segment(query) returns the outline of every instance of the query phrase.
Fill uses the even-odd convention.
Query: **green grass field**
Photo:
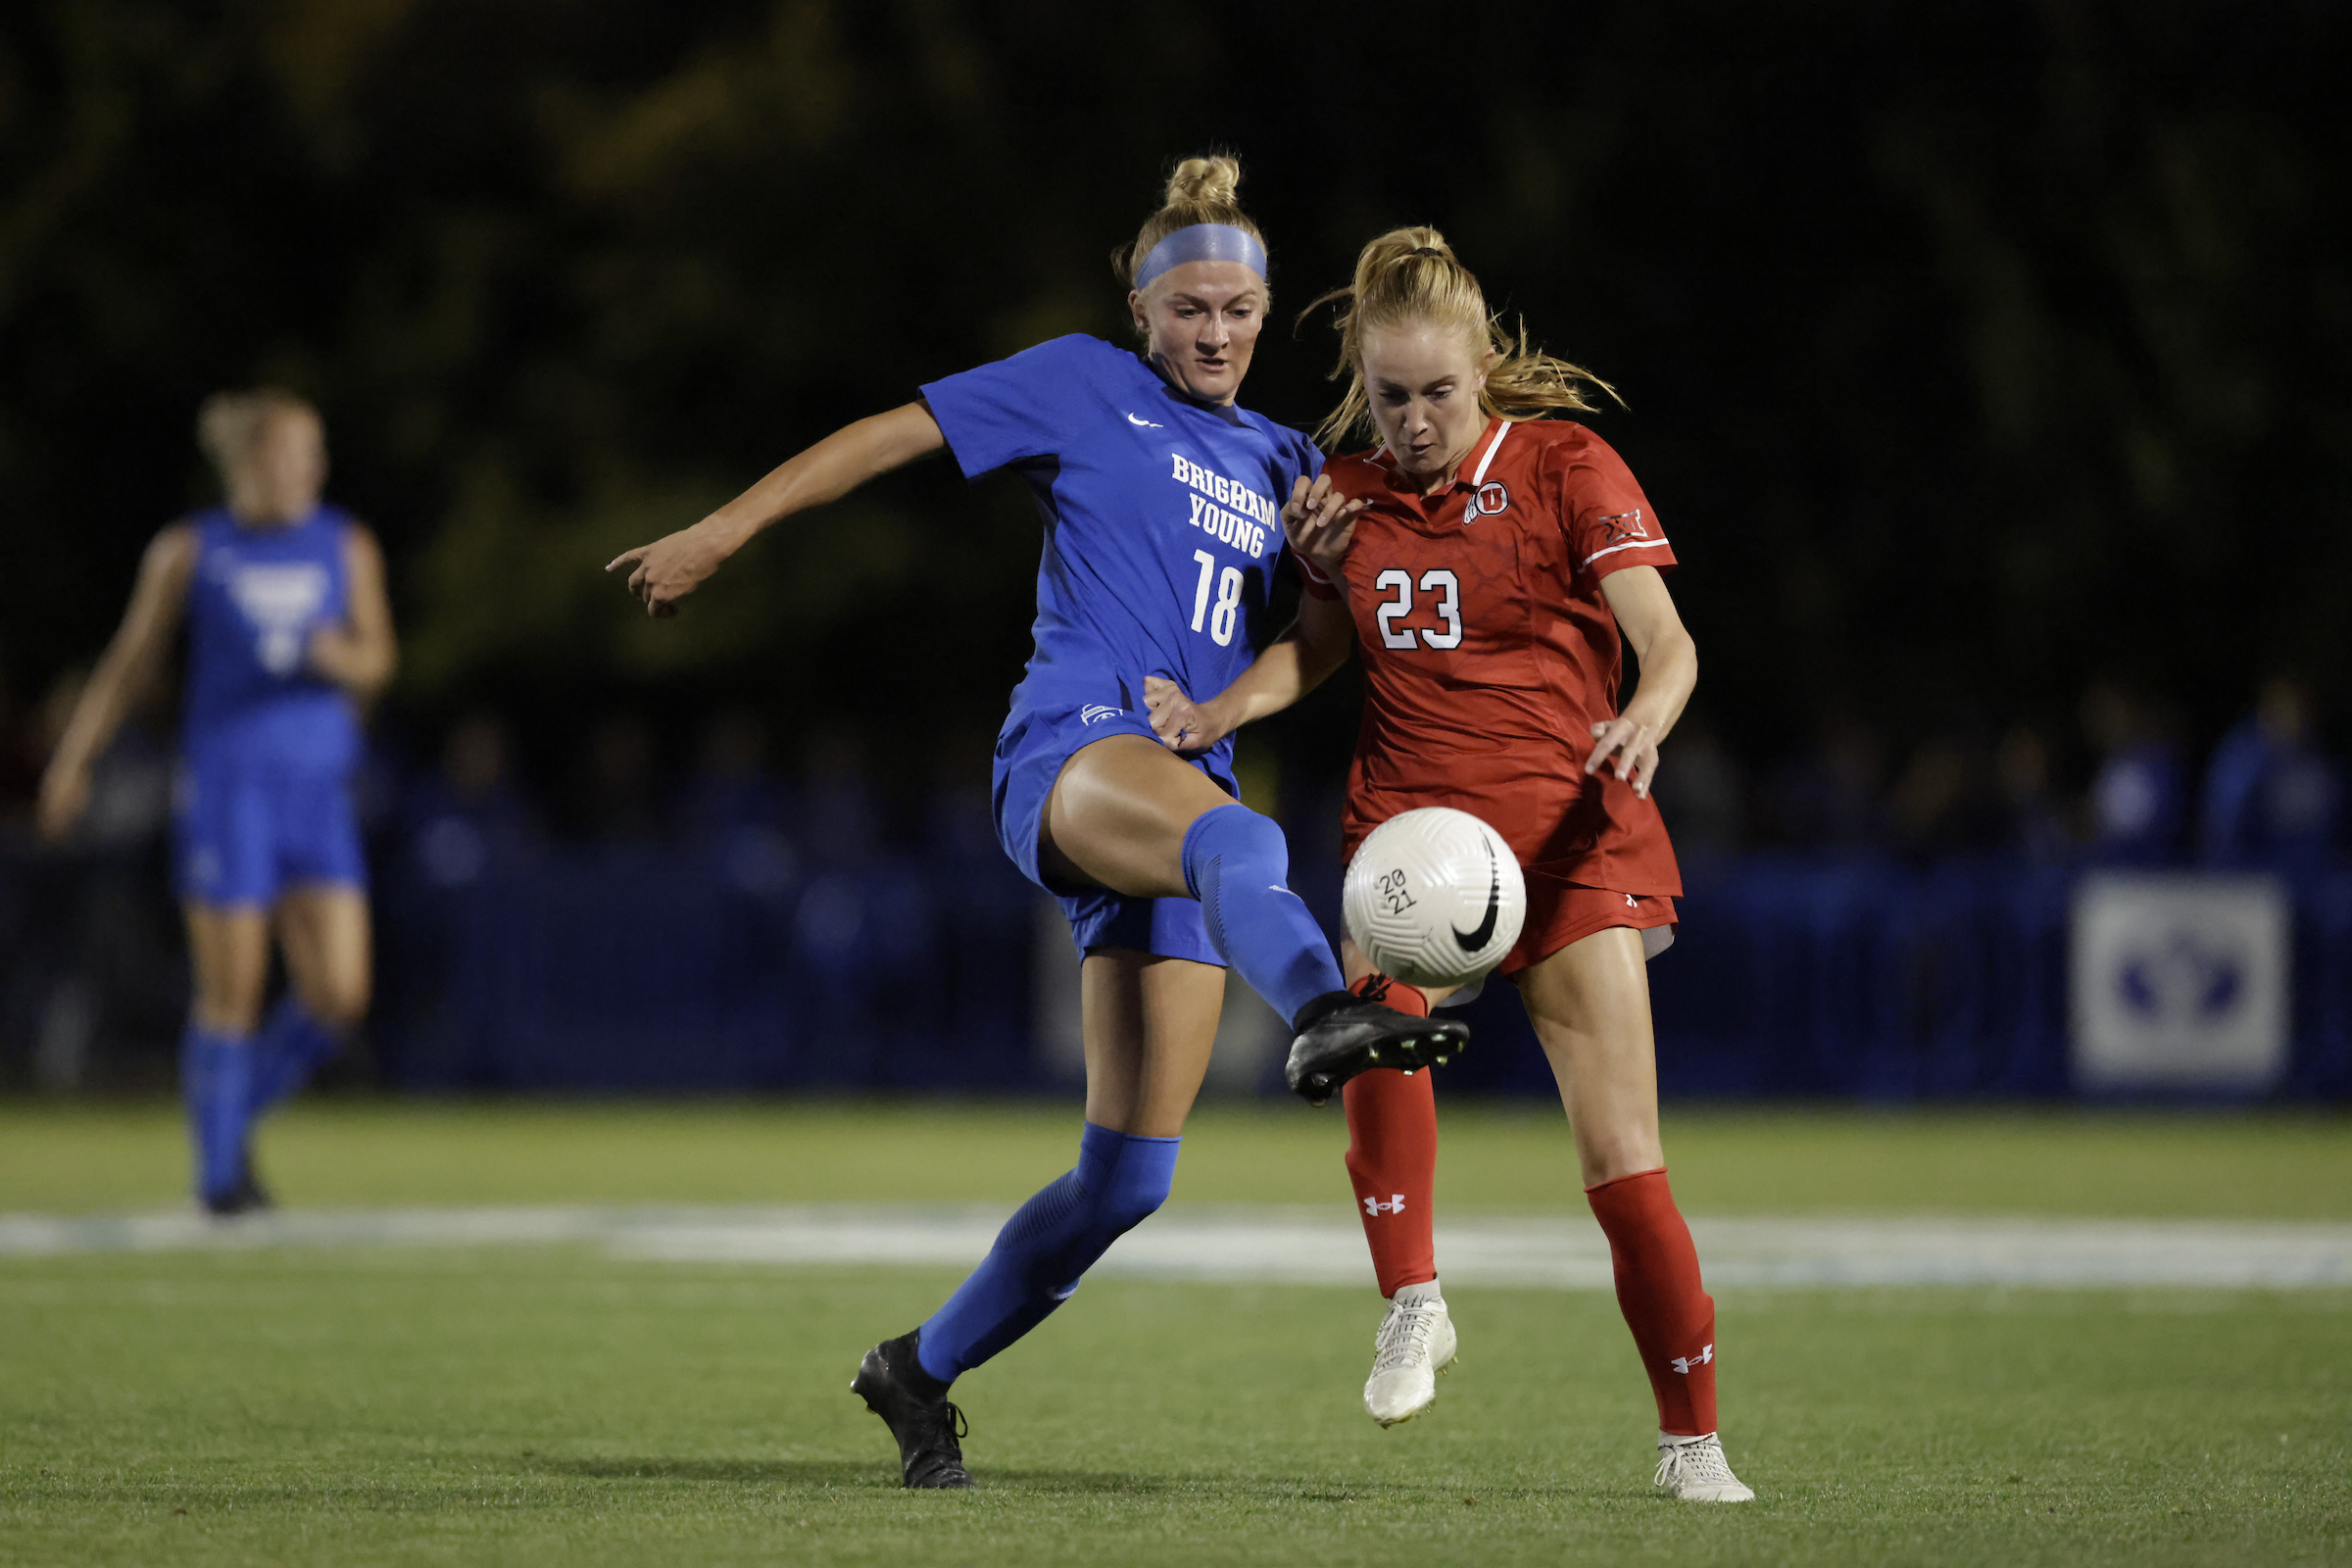
[[[0,1257],[0,1563],[1356,1564],[2352,1564],[2352,1291],[1718,1290],[1727,1443],[1757,1503],[1702,1509],[1650,1494],[1647,1392],[1606,1294],[1452,1287],[1465,1356],[1428,1418],[1383,1434],[1356,1403],[1379,1303],[1364,1290],[1095,1281],[1035,1336],[960,1384],[977,1494],[902,1494],[886,1434],[845,1389],[864,1346],[916,1322],[955,1282],[948,1272],[633,1262],[558,1247]],[[265,1146],[270,1172],[289,1203],[340,1205],[1018,1198],[1068,1161],[1069,1110],[989,1106],[448,1107],[331,1103],[283,1117]],[[2352,1218],[2352,1129],[2323,1117],[1912,1115],[1678,1112],[1668,1130],[1678,1188],[1692,1213],[1911,1212]],[[182,1176],[169,1109],[0,1105],[0,1211],[77,1212],[170,1205]],[[1277,1106],[1204,1111],[1189,1141],[1178,1200],[1346,1203],[1338,1118]],[[1459,1210],[1561,1209],[1576,1198],[1557,1114],[1462,1106],[1448,1112],[1444,1202]]]

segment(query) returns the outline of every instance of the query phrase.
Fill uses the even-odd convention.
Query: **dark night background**
[[[564,768],[583,723],[623,707],[666,736],[720,700],[754,703],[788,738],[817,726],[864,735],[887,772],[918,770],[942,734],[988,733],[1025,654],[1035,519],[1011,483],[968,493],[944,464],[905,474],[765,542],[680,622],[649,626],[596,570],[616,550],[681,524],[838,422],[906,400],[918,382],[1069,329],[1121,332],[1121,295],[1103,258],[1146,215],[1174,157],[1218,145],[1246,160],[1245,197],[1273,239],[1277,315],[1244,401],[1302,426],[1327,407],[1328,329],[1287,325],[1382,225],[1434,221],[1545,344],[1612,377],[1631,407],[1594,419],[1645,482],[1686,563],[1673,584],[1706,658],[1699,709],[1744,757],[1769,760],[1834,711],[1871,726],[1892,765],[1923,737],[2031,721],[2065,746],[2085,681],[2112,674],[2160,695],[2193,742],[2241,712],[2260,671],[2290,665],[2340,701],[2351,425],[2344,11],[2328,5],[1635,6],[1412,8],[361,0],[205,5],[59,0],[0,18],[0,540],[13,568],[0,624],[0,684],[20,714],[105,640],[152,529],[211,493],[188,432],[206,391],[268,378],[309,391],[328,416],[338,495],[384,535],[408,658],[388,719],[420,745],[472,707],[503,711],[543,778]],[[1271,737],[1288,754],[1345,756],[1346,702],[1320,702]]]

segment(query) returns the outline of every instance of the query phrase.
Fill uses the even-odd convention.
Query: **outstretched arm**
[[[43,777],[38,812],[40,830],[51,839],[63,838],[78,820],[87,802],[92,762],[105,751],[127,711],[152,681],[181,618],[195,560],[197,537],[189,525],[176,523],[161,530],[146,551],[125,615],[83,689]]]
[[[1284,710],[1317,687],[1345,662],[1353,646],[1353,626],[1345,601],[1302,598],[1298,617],[1284,634],[1268,646],[1226,690],[1203,703],[1193,704],[1175,683],[1157,675],[1145,680],[1147,704],[1155,733],[1169,749],[1188,755],[1201,753],[1244,724]]]
[[[874,477],[945,449],[945,439],[928,409],[917,401],[852,423],[782,464],[740,496],[692,526],[622,554],[606,567],[609,572],[630,564],[628,586],[657,617],[675,614],[678,602],[693,592],[730,557],[763,529],[796,513],[836,500]]]
[[[387,596],[381,548],[370,530],[355,525],[347,531],[345,539],[349,610],[345,623],[318,628],[310,639],[309,661],[313,670],[343,687],[355,702],[369,703],[389,682],[397,662],[397,647]]]
[[[1683,624],[1661,573],[1653,566],[1636,566],[1613,572],[1601,581],[1602,593],[1638,658],[1641,671],[1636,693],[1613,721],[1592,725],[1595,745],[1584,768],[1589,776],[1613,763],[1617,778],[1632,780],[1637,796],[1647,797],[1659,766],[1659,746],[1678,721],[1696,684],[1697,661],[1694,642]]]

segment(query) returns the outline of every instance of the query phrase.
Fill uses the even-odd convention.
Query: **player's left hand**
[[[1586,775],[1592,775],[1611,765],[1617,779],[1632,782],[1637,798],[1647,798],[1659,764],[1658,732],[1654,727],[1622,714],[1617,719],[1590,726],[1595,745],[1585,765]]]
[[[1175,682],[1159,675],[1149,675],[1144,681],[1147,711],[1156,736],[1170,750],[1188,758],[1207,751],[1223,738],[1227,728],[1208,710],[1193,702]]]

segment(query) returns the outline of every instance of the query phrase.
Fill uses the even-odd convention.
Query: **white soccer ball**
[[[1496,831],[1473,814],[1446,807],[1408,809],[1381,824],[1360,845],[1346,874],[1343,912],[1348,937],[1384,974],[1420,988],[1463,986],[1494,967],[1518,940],[1526,911],[1525,885],[1513,852]]]

